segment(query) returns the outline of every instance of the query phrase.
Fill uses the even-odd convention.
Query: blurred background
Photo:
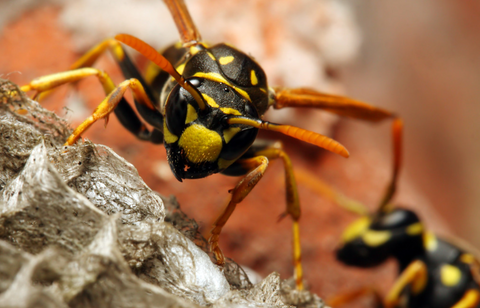
[[[480,247],[480,189],[480,137],[480,2],[432,0],[411,2],[362,0],[286,0],[278,1],[256,0],[189,0],[187,4],[206,42],[229,42],[253,56],[266,71],[270,85],[290,87],[306,86],[327,92],[347,95],[396,112],[405,119],[404,163],[395,201],[418,212],[430,228],[441,234],[458,236]],[[22,85],[36,77],[65,70],[85,51],[105,38],[124,32],[138,36],[159,49],[179,39],[173,21],[160,0],[97,1],[93,0],[2,0],[0,4],[0,76]],[[302,110],[273,110],[265,116],[272,121],[299,126],[332,136],[350,149],[351,158],[346,160],[305,144],[273,134],[264,134],[265,138],[281,139],[297,170],[306,170],[335,187],[348,196],[366,204],[373,210],[379,201],[391,174],[390,123],[372,124],[337,117],[320,111]],[[221,245],[226,255],[264,275],[276,270],[285,278],[292,276],[289,218],[278,222],[278,215],[285,211],[283,169],[281,162],[272,162],[264,178],[238,208],[224,229]],[[395,264],[389,263],[373,270],[360,270],[345,267],[335,261],[333,253],[343,229],[355,218],[299,182],[303,214],[301,225],[305,277],[311,289],[324,298],[365,285],[375,286],[385,293],[395,278]],[[170,172],[163,147],[142,143],[129,135],[112,116],[107,129],[99,122],[83,137],[109,146],[135,166],[149,187],[163,194],[176,196],[184,211],[200,223],[205,233],[227,200],[228,192],[240,179],[216,175],[200,180],[177,182]],[[87,117],[104,96],[97,80],[90,78],[74,86],[63,86],[41,104],[66,116],[75,126]],[[96,66],[107,71],[117,83],[123,80],[111,56],[105,55]],[[349,307],[369,307],[368,299]],[[139,56],[136,60],[141,68],[148,63]]]

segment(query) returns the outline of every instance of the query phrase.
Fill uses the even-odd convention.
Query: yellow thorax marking
[[[207,55],[214,61],[216,60],[215,56],[211,53],[207,51]]]
[[[258,80],[256,74],[254,70],[251,70],[251,84],[254,86],[258,84]]]
[[[234,59],[234,57],[232,56],[224,56],[219,58],[219,62],[221,65],[225,65],[231,63]]]
[[[459,268],[458,267],[447,264],[446,264],[441,267],[440,276],[442,283],[446,286],[450,287],[454,286],[460,281],[462,274]]]
[[[434,251],[436,250],[438,246],[438,242],[436,237],[433,233],[429,232],[425,232],[423,238],[424,245],[427,250],[430,251]]]
[[[217,73],[211,72],[207,73],[203,72],[196,72],[193,77],[196,77],[208,79],[216,82],[223,83],[231,87],[247,100],[251,102],[251,100],[247,92],[241,89],[236,87],[226,80],[224,77]]]
[[[200,49],[196,46],[191,46],[189,50],[190,50],[191,55],[194,55],[200,51]]]
[[[220,135],[216,132],[208,129],[202,125],[194,124],[185,129],[181,136],[178,144],[185,152],[186,156],[190,162],[194,163],[213,162],[217,160],[222,148],[222,140]]]
[[[390,231],[384,231],[368,230],[363,234],[362,238],[363,240],[368,246],[373,247],[379,246],[383,244],[388,241],[391,237],[392,235]]]
[[[198,115],[195,109],[192,105],[188,104],[187,105],[187,113],[186,117],[185,124],[187,124],[194,121],[198,118]]]
[[[175,43],[174,46],[176,49],[180,49],[183,48],[183,43],[180,41],[179,41]]]
[[[219,108],[219,106],[215,101],[215,100],[206,94],[202,93],[203,98],[206,100],[207,104],[214,108]]]
[[[358,219],[347,227],[342,236],[342,242],[345,243],[349,242],[360,236],[362,234],[367,230],[371,222],[370,218],[367,216],[365,216]]]
[[[421,234],[423,231],[423,225],[421,222],[417,222],[410,225],[406,228],[406,233],[411,236],[413,236]]]
[[[170,132],[168,129],[168,128],[165,120],[164,123],[164,139],[166,143],[170,144],[176,142],[178,139],[178,137]]]
[[[240,116],[242,115],[239,111],[233,108],[225,107],[220,108],[221,111],[226,114],[230,114]]]
[[[223,134],[225,142],[225,143],[229,143],[229,141],[242,129],[239,127],[230,127],[230,128],[223,130]]]

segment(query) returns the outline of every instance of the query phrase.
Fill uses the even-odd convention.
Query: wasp
[[[97,76],[103,87],[106,97],[86,120],[78,126],[67,140],[65,146],[73,145],[90,126],[102,118],[107,122],[112,111],[118,117],[121,124],[139,139],[158,144],[164,143],[169,165],[177,180],[203,178],[216,173],[243,177],[234,188],[230,190],[231,197],[223,212],[214,223],[209,240],[210,247],[219,265],[224,264],[224,256],[218,244],[221,231],[238,204],[248,195],[264,174],[270,160],[281,159],[285,168],[286,210],[282,216],[290,216],[293,221],[293,254],[294,272],[297,289],[303,289],[299,223],[301,212],[297,187],[290,158],[282,148],[271,142],[259,142],[256,137],[259,130],[271,130],[310,143],[345,157],[350,156],[345,147],[331,138],[293,126],[273,123],[263,120],[263,116],[269,108],[303,107],[318,108],[344,116],[375,122],[394,117],[390,112],[350,98],[328,94],[305,88],[292,89],[268,86],[266,76],[260,65],[251,57],[236,48],[224,43],[211,46],[203,42],[183,0],[164,0],[179,31],[180,42],[169,47],[160,53],[143,41],[127,34],[120,34],[96,45],[73,64],[68,71],[41,77],[20,88],[24,91],[36,91],[35,96],[39,99],[57,86],[77,81],[90,76]],[[100,55],[110,51],[126,79],[116,86],[107,73],[92,67]],[[129,58],[124,45],[130,46],[159,67],[144,76]],[[137,115],[123,96],[128,89],[132,92]]]
[[[389,308],[401,307],[410,308],[432,307],[441,308],[480,307],[480,264],[473,249],[459,240],[442,238],[425,229],[424,223],[414,211],[398,206],[394,206],[391,202],[396,190],[401,161],[402,119],[396,119],[393,123],[394,157],[392,177],[378,208],[372,213],[368,213],[365,206],[342,195],[327,184],[304,173],[299,174],[299,181],[309,185],[313,189],[328,197],[344,208],[362,216],[348,226],[343,233],[340,245],[336,252],[337,259],[347,265],[364,268],[374,267],[384,262],[389,258],[395,258],[398,264],[399,276],[383,301],[372,288],[365,288],[337,296],[328,301],[332,307],[339,306],[367,294],[374,294],[379,301],[379,306]]]

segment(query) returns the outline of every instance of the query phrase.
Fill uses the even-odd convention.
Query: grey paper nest
[[[287,281],[281,281],[277,273],[273,273],[256,285],[252,285],[242,268],[230,260],[223,269],[211,262],[205,239],[198,233],[196,223],[183,214],[174,198],[165,198],[146,186],[134,167],[105,146],[86,142],[68,147],[61,146],[71,131],[67,122],[24,96],[13,83],[0,79],[0,307],[198,307],[203,306],[226,307],[324,307],[322,300],[307,291],[296,292]]]

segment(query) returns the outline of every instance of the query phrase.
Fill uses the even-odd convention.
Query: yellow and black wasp
[[[393,308],[397,307],[408,308],[455,308],[480,307],[480,279],[479,262],[471,251],[474,248],[468,248],[458,240],[440,238],[425,229],[424,225],[416,213],[411,210],[397,206],[393,206],[390,202],[395,193],[401,160],[402,120],[396,119],[393,124],[394,148],[394,165],[392,178],[385,195],[376,211],[369,214],[365,206],[344,196],[325,183],[304,173],[298,174],[299,180],[322,194],[330,197],[334,202],[351,211],[361,214],[360,218],[347,227],[343,234],[340,246],[336,252],[337,259],[343,263],[352,266],[366,268],[377,266],[392,257],[397,260],[399,271],[399,276],[385,299],[381,300],[376,291],[368,287],[346,294],[339,295],[328,301],[333,308],[351,301],[360,296],[370,293],[377,297],[379,307]]]
[[[327,94],[304,88],[293,89],[273,88],[268,86],[265,72],[251,57],[227,44],[208,45],[203,42],[182,0],[165,0],[180,33],[180,42],[159,53],[140,39],[124,34],[105,40],[90,50],[65,72],[41,77],[22,87],[24,91],[37,91],[37,95],[47,92],[62,84],[73,82],[89,76],[98,76],[107,96],[98,106],[90,117],[80,124],[66,141],[66,145],[73,145],[92,124],[102,118],[106,120],[113,111],[124,127],[140,139],[156,143],[163,143],[166,149],[168,162],[177,180],[202,178],[215,173],[244,177],[231,191],[231,199],[213,226],[209,242],[219,264],[224,264],[224,256],[218,245],[220,232],[238,203],[244,199],[262,177],[270,160],[281,158],[284,164],[286,181],[286,210],[284,216],[289,215],[293,220],[293,255],[297,288],[303,289],[299,230],[300,206],[291,160],[285,151],[272,143],[256,142],[256,137],[259,129],[275,131],[326,149],[348,158],[349,152],[337,142],[325,136],[293,126],[276,124],[261,120],[268,108],[301,107],[319,108],[341,115],[375,122],[394,117],[392,113],[349,98]],[[127,80],[115,85],[106,73],[91,67],[102,53],[107,50],[111,52]],[[161,69],[147,81],[129,58],[121,43],[134,48]],[[141,118],[136,115],[132,108],[123,97],[128,88],[133,94],[135,106]],[[149,130],[143,121],[154,128]]]

